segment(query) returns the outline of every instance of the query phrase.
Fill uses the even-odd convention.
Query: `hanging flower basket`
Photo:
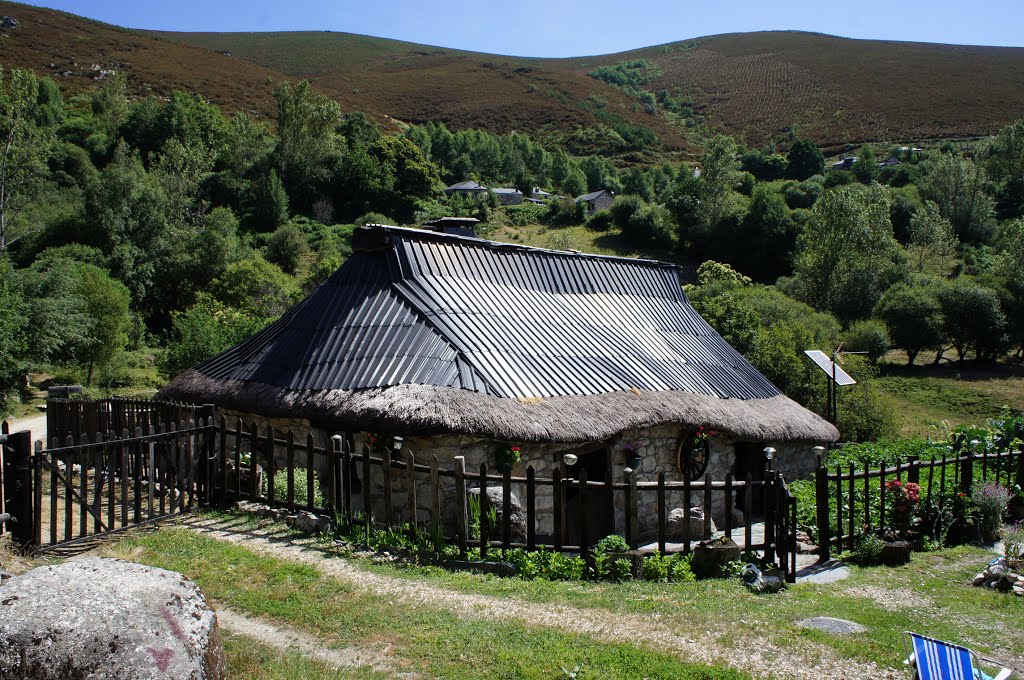
[[[710,440],[719,433],[704,426],[699,426],[695,431],[685,436],[680,440],[677,450],[677,467],[686,479],[697,479],[706,471],[710,456]]]

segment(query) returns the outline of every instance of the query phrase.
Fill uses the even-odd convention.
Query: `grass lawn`
[[[641,582],[613,583],[524,581],[442,571],[438,569],[373,564],[366,560],[345,560],[372,576],[444,592],[578,612],[578,618],[607,617],[611,625],[640,621],[635,639],[618,643],[540,625],[514,616],[498,621],[462,616],[442,606],[403,600],[398,589],[383,598],[343,580],[327,577],[313,565],[264,555],[181,528],[171,528],[125,540],[117,550],[133,560],[180,571],[195,579],[210,597],[246,615],[269,619],[310,632],[334,647],[386,645],[396,667],[447,678],[496,677],[562,677],[563,670],[582,669],[577,677],[746,677],[725,667],[682,663],[669,644],[658,645],[658,634],[698,640],[728,658],[754,648],[776,650],[810,663],[872,665],[899,670],[903,656],[902,631],[911,630],[967,644],[978,651],[1024,668],[1024,636],[1018,634],[1024,599],[970,587],[967,582],[992,556],[973,547],[916,555],[907,567],[854,568],[851,578],[829,585],[801,583],[774,597],[749,594],[737,581],[707,581],[673,584]],[[265,522],[231,517],[236,529],[272,532],[274,543],[296,543],[331,560],[339,555],[331,546],[268,527]],[[799,628],[795,622],[811,616],[831,616],[855,621],[869,628],[863,635],[841,636]],[[303,662],[273,653],[228,645],[231,669],[244,669],[261,653],[285,667]]]
[[[394,668],[445,678],[546,678],[563,676],[563,668],[587,678],[631,677],[660,678],[738,678],[747,676],[732,670],[685,663],[671,655],[635,645],[600,643],[586,636],[562,633],[548,628],[528,626],[514,620],[503,623],[464,618],[442,608],[403,603],[397,599],[377,597],[325,576],[313,566],[269,557],[180,528],[170,528],[128,540],[118,547],[118,552],[137,561],[182,572],[195,580],[208,596],[248,616],[265,618],[310,632],[332,647],[386,648]],[[230,641],[226,647],[231,677],[307,677],[304,660]],[[265,658],[282,670],[280,675],[249,675]],[[355,677],[376,677],[361,670]],[[343,674],[321,677],[350,677]]]
[[[927,366],[910,367],[886,364],[874,383],[894,401],[901,420],[901,435],[926,437],[946,423],[954,427],[961,424],[981,424],[987,419],[997,417],[1006,407],[1017,413],[1024,412],[1024,371],[1017,367],[1000,367],[992,369],[948,366],[935,367]]]

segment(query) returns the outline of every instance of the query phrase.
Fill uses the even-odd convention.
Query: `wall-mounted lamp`
[[[578,461],[578,456],[574,454],[569,453],[563,454],[562,458],[563,462],[567,467],[571,467],[575,465]]]
[[[395,436],[393,439],[392,449],[397,453],[400,452],[403,446],[404,442],[403,437],[399,436]]]
[[[766,462],[767,470],[770,471],[772,470],[772,462],[776,453],[776,449],[770,446],[764,448],[763,451]]]

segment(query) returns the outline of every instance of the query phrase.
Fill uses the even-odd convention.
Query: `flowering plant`
[[[694,434],[692,440],[693,446],[698,446],[702,445],[710,439],[718,435],[718,432],[700,424]]]
[[[905,483],[897,479],[886,482],[886,492],[892,495],[893,518],[898,523],[909,524],[920,501],[920,488],[918,484],[909,482]]]
[[[388,448],[388,437],[385,436],[379,433],[367,433],[367,443],[371,451],[375,453],[380,453]]]
[[[510,470],[512,466],[521,460],[521,448],[516,445],[512,445],[499,450],[496,457],[499,470]]]
[[[640,455],[640,450],[648,444],[645,440],[634,440],[626,443],[624,446],[627,455]]]

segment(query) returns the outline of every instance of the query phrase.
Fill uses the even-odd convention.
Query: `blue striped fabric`
[[[951,644],[913,633],[909,633],[912,639],[917,675],[920,680],[973,680],[983,677],[975,671],[969,650],[961,646]]]

